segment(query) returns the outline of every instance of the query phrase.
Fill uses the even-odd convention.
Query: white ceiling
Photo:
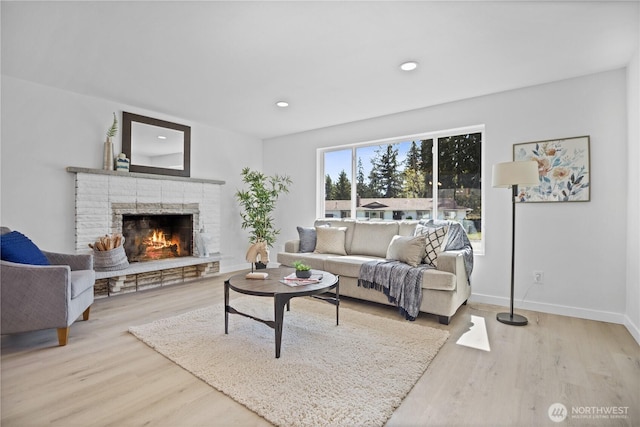
[[[428,1],[396,2],[206,2],[12,2],[2,1],[2,74],[110,100],[262,138],[270,138],[547,82],[624,67],[629,61],[638,42],[639,5],[638,1],[616,2],[521,2],[436,2]],[[421,63],[416,72],[400,72],[398,65],[409,58]],[[280,109],[273,104],[280,99],[291,103],[288,109]]]

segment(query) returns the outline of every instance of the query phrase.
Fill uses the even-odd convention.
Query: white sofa
[[[387,296],[381,291],[358,286],[358,278],[361,265],[367,261],[385,259],[390,242],[395,235],[412,236],[419,221],[375,221],[323,218],[315,221],[314,226],[346,227],[345,244],[345,254],[306,252],[300,252],[300,239],[285,242],[285,251],[277,254],[277,261],[283,266],[292,266],[295,261],[300,260],[315,269],[327,271],[340,276],[340,295],[391,305]],[[439,253],[437,260],[437,268],[424,271],[422,277],[422,299],[419,311],[438,315],[440,324],[447,324],[460,306],[466,303],[471,293],[471,289],[463,254],[470,252],[462,250],[445,250]],[[447,242],[445,237],[442,247],[446,248]],[[453,226],[460,226],[456,222]]]

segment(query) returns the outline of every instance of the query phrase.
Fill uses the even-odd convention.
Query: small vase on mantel
[[[105,170],[114,170],[114,161],[113,144],[109,136],[105,142],[104,141],[103,168]]]
[[[116,157],[115,162],[115,170],[119,172],[129,172],[130,162],[131,161],[125,157],[127,156],[123,153],[121,153]]]
[[[104,144],[103,163],[103,170],[114,170],[114,156],[112,139],[117,133],[118,127],[118,123],[115,111],[113,114],[113,122],[111,126],[106,133],[106,140]]]

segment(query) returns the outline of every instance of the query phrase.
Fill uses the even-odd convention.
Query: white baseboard
[[[627,329],[639,345],[640,345],[640,328],[632,322],[630,318],[629,317],[625,315],[625,322],[624,324]]]
[[[624,313],[619,313],[596,310],[553,304],[532,302],[530,301],[522,303],[515,301],[515,308],[536,311],[545,313],[561,315],[579,318],[613,323],[627,325],[627,317]],[[472,293],[470,301],[508,307],[511,301],[507,298]]]

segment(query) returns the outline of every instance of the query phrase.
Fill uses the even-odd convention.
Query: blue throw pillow
[[[50,265],[50,263],[43,253],[31,240],[21,233],[16,231],[13,231],[0,236],[0,259],[16,263],[35,265]]]

